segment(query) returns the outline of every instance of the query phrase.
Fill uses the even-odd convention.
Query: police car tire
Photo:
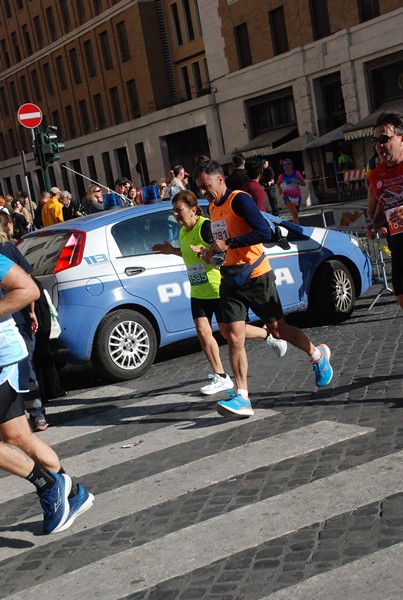
[[[322,264],[315,275],[311,290],[310,299],[310,308],[314,309],[316,313],[324,323],[335,323],[344,321],[351,315],[354,309],[356,296],[354,280],[348,268],[341,262],[337,260],[329,260]]]
[[[152,366],[157,352],[158,346],[156,334],[153,326],[149,320],[143,315],[135,310],[127,309],[121,309],[108,314],[99,325],[94,343],[93,354],[93,360],[96,367],[103,376],[111,381],[123,381],[136,378],[142,375]],[[132,366],[119,366],[119,359],[124,357],[118,355],[115,361],[111,355],[110,343],[112,334],[119,337],[121,329],[126,329],[134,326],[141,333],[142,341],[145,341],[146,351],[135,355],[137,359],[140,355],[140,361],[137,365],[132,361]]]

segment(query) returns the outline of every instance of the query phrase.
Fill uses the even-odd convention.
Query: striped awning
[[[381,113],[391,111],[403,112],[403,96],[402,98],[382,104],[379,108],[356,124],[345,128],[344,135],[344,139],[348,141],[372,136],[373,128],[377,118]]]

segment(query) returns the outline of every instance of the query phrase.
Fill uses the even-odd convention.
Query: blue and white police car
[[[48,291],[57,309],[62,332],[59,338],[53,341],[59,348],[65,348],[65,362],[81,363],[92,359],[104,377],[112,381],[121,381],[140,376],[153,364],[158,348],[196,335],[190,309],[190,286],[185,265],[180,257],[152,252],[152,246],[165,240],[179,247],[179,227],[172,214],[172,204],[162,202],[133,208],[112,210],[64,222],[24,236],[19,248],[33,267],[33,273]],[[281,226],[288,243],[284,248],[273,242],[264,246],[276,275],[276,281],[285,314],[314,308],[329,322],[341,321],[352,313],[356,298],[366,292],[371,285],[372,271],[370,259],[353,236],[327,229],[297,226],[287,221],[264,214],[270,223]],[[208,202],[200,201],[205,210]]]

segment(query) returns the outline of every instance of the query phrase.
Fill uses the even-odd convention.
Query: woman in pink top
[[[283,195],[284,202],[291,215],[291,222],[298,224],[299,222],[298,216],[302,199],[300,187],[306,185],[305,181],[301,173],[293,168],[293,163],[291,159],[285,159],[282,165],[285,172],[279,175],[276,185],[279,195]]]

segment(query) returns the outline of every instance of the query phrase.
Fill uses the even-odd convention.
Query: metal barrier
[[[365,183],[365,168],[362,168],[345,171],[337,172],[337,194],[339,202],[351,202],[363,200],[367,198],[367,189]]]
[[[393,294],[393,290],[388,286],[388,277],[390,277],[391,271],[391,262],[390,253],[385,238],[381,238],[378,233],[373,240],[367,238],[365,231],[366,230],[358,229],[353,230],[341,227],[336,230],[351,234],[358,240],[360,244],[367,252],[371,261],[373,272],[372,281],[373,279],[373,284],[381,284],[382,288],[381,289],[367,310],[371,310],[385,291]]]
[[[370,257],[373,271],[373,283],[382,285],[381,289],[367,310],[371,310],[384,292],[393,293],[393,290],[389,287],[388,283],[391,273],[391,261],[390,252],[387,246],[386,238],[381,238],[378,233],[373,240],[367,238],[365,232],[366,227],[369,223],[366,207],[361,204],[349,204],[342,205],[330,205],[326,207],[313,207],[300,213],[300,221],[301,225],[325,227],[329,229],[333,229],[347,233],[356,237],[360,244],[367,252]]]

